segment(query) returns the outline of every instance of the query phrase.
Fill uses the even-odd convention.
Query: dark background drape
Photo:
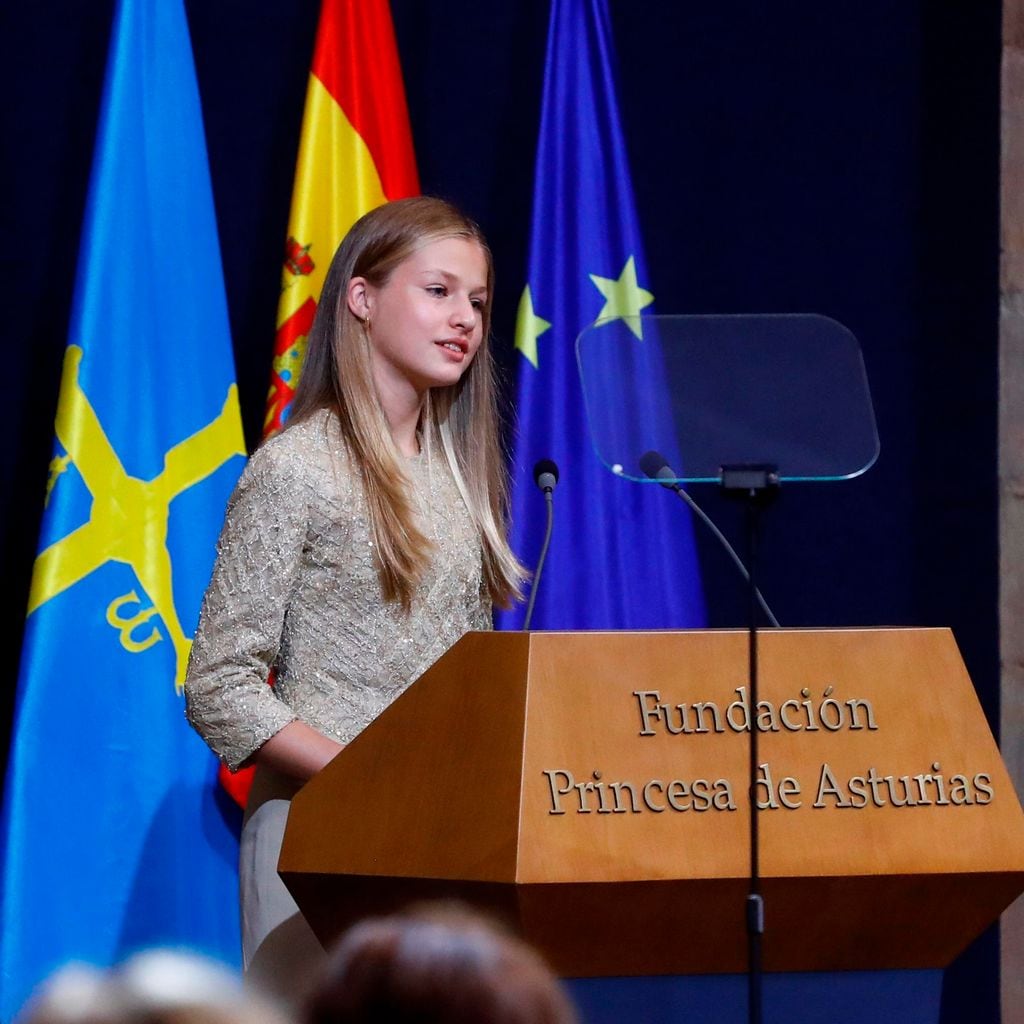
[[[864,477],[839,484],[788,484],[765,520],[760,582],[783,626],[938,625],[952,627],[994,730],[998,719],[997,548],[997,371],[1000,4],[892,0],[692,3],[611,0],[623,118],[656,307],[662,313],[814,312],[833,317],[854,331],[863,349],[881,436],[881,458]],[[52,441],[52,429],[112,8],[106,0],[61,0],[40,6],[5,1],[2,12],[2,270],[6,415],[0,528],[5,589],[14,609],[2,621],[7,670],[2,734],[9,732],[23,616]],[[546,0],[488,4],[473,0],[391,0],[423,190],[457,201],[481,223],[493,246],[498,273],[495,337],[511,399],[516,365],[511,346],[515,309],[523,281],[547,21]],[[203,105],[241,399],[250,447],[260,435],[297,141],[318,7],[316,1],[190,0],[187,7]],[[943,1021],[998,1021],[997,929],[992,928],[946,972]],[[723,550],[697,528],[711,626],[744,624],[745,593]],[[705,484],[692,491],[733,542],[741,541],[740,509]],[[85,665],[79,685],[104,691]]]

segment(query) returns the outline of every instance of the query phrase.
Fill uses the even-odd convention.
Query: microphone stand
[[[750,719],[749,740],[749,830],[750,864],[749,889],[746,899],[746,928],[748,944],[748,1019],[751,1024],[762,1024],[762,944],[764,929],[764,905],[760,882],[758,811],[756,792],[756,783],[759,761],[756,714],[758,701],[757,618],[758,605],[757,572],[757,542],[761,513],[777,496],[779,484],[777,467],[765,464],[724,465],[720,471],[720,483],[724,493],[729,497],[744,501],[747,539],[747,565],[749,574],[748,641]]]
[[[554,463],[549,460],[542,460],[534,467],[535,481],[543,492],[546,504],[546,527],[541,550],[531,588],[522,630],[528,631],[532,617],[540,578],[550,543],[553,523],[553,491],[558,479],[558,470]]]

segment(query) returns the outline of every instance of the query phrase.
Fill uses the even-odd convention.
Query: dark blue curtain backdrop
[[[998,713],[996,450],[1000,4],[975,0],[754,3],[676,3],[612,0],[622,114],[653,291],[661,313],[812,312],[834,317],[855,332],[863,348],[883,444],[878,464],[860,480],[787,486],[765,520],[760,582],[783,625],[939,625],[952,627],[993,727]],[[67,0],[37,6],[5,0],[0,17],[4,102],[0,106],[4,350],[3,577],[12,612],[2,621],[9,682],[3,704],[6,736],[30,573],[36,543],[112,4]],[[488,4],[473,0],[392,0],[423,189],[455,199],[482,223],[495,252],[499,281],[495,329],[511,384],[513,321],[524,277],[547,14],[545,0]],[[187,5],[204,112],[243,412],[250,446],[259,438],[273,335],[280,264],[317,3],[191,0]],[[943,1021],[988,1024],[998,1021],[997,934],[993,927],[947,973]],[[746,595],[723,550],[696,528],[711,626],[743,625]],[[693,492],[734,543],[742,539],[739,509],[707,485]],[[82,678],[100,700],[103,681]]]

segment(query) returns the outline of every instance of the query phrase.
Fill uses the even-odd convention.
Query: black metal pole
[[[758,465],[724,466],[721,471],[721,482],[726,495],[745,501],[745,521],[747,537],[748,605],[749,740],[748,745],[749,859],[750,864],[749,885],[745,906],[748,958],[748,1024],[763,1024],[763,990],[762,967],[765,908],[761,889],[759,855],[759,817],[756,786],[759,764],[759,736],[757,727],[758,681],[758,628],[757,547],[761,510],[774,498],[778,488],[779,479],[776,466]]]
[[[748,944],[748,1017],[750,1024],[762,1024],[762,942],[764,926],[764,905],[760,883],[759,844],[759,815],[757,801],[756,781],[759,764],[759,749],[756,716],[758,702],[757,613],[756,582],[759,517],[758,492],[751,490],[749,494],[746,508],[749,585],[748,638],[750,728],[749,735],[749,833],[750,867],[749,888],[746,903],[746,924]]]

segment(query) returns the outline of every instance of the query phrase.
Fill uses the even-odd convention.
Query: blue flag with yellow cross
[[[535,177],[527,282],[519,303],[515,342],[519,354],[512,475],[512,546],[527,565],[536,566],[546,526],[545,504],[532,476],[537,461],[552,458],[560,470],[554,495],[554,526],[530,626],[537,629],[615,629],[682,628],[704,625],[704,605],[689,514],[661,487],[614,476],[593,451],[576,362],[575,342],[580,332],[599,321],[630,327],[618,332],[633,344],[656,344],[655,338],[644,338],[643,317],[653,312],[655,299],[649,284],[616,96],[613,39],[605,0],[552,0]],[[515,629],[522,627],[524,608],[498,613],[498,628]],[[630,381],[616,381],[613,385],[628,390]]]
[[[3,806],[0,1020],[10,1021],[39,982],[69,961],[106,966],[143,947],[182,946],[233,965],[239,960],[236,821],[213,801],[216,762],[184,718],[182,687],[186,662],[228,495],[244,463],[245,455],[199,96],[182,0],[121,0],[115,12],[87,202],[38,553],[33,572]]]

